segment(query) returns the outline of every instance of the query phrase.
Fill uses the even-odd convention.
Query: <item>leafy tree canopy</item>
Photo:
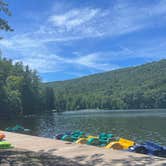
[[[22,63],[18,62],[14,64],[11,60],[8,60],[4,58],[0,58],[0,116],[13,116],[17,115],[34,114],[44,112],[50,110],[54,108],[54,94],[52,88],[44,88],[41,83],[36,71],[31,70],[28,66],[24,66]]]
[[[11,13],[8,8],[8,5],[5,1],[1,0],[0,1],[0,13],[2,16],[2,13],[8,16],[11,16]],[[13,30],[8,23],[8,21],[1,17],[0,18],[0,30],[10,31],[14,31]],[[2,38],[1,36],[0,39]]]

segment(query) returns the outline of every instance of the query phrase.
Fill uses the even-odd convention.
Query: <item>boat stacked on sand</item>
[[[4,133],[0,133],[0,149],[6,149],[14,147],[8,142],[4,140],[6,136],[5,135]]]
[[[151,155],[162,157],[166,157],[166,147],[162,146],[159,145],[149,141],[144,142],[146,143],[139,144],[134,141],[123,138],[117,137],[112,134],[102,133],[101,133],[97,136],[90,135],[85,133],[81,131],[75,131],[71,132],[67,132],[59,134],[56,135],[56,139],[73,142],[80,144],[95,145],[93,146],[103,147],[107,149],[111,149],[128,151],[133,152]]]

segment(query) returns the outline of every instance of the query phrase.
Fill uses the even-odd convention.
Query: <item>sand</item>
[[[13,133],[5,132],[6,136],[6,140],[13,144],[15,148],[10,150],[0,150],[0,165],[6,165],[4,166],[13,165],[22,165],[26,166],[31,165],[35,165],[62,166],[78,165],[95,166],[105,166],[110,165],[117,166],[126,165],[124,166],[146,165],[157,166],[159,165],[166,166],[166,159],[164,158],[157,157],[145,155],[140,154],[108,149],[92,146],[73,143],[57,140],[46,138],[39,137]]]

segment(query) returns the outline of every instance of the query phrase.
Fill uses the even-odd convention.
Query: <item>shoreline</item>
[[[126,113],[157,113],[159,111],[165,111],[166,113],[166,108],[149,108],[145,109],[111,109],[113,110],[105,109],[86,109],[74,110],[60,111],[60,112],[52,110],[53,111],[44,112],[43,115],[46,114],[46,115],[49,114],[66,115],[79,114],[86,113],[84,114],[97,113],[124,113],[128,112]],[[23,118],[28,118],[35,117],[41,115],[41,114],[37,113],[39,114],[31,114],[23,115],[11,116],[1,115],[0,119],[6,119]]]
[[[116,113],[131,112],[139,112],[137,113],[146,112],[155,112],[162,111],[166,111],[166,108],[152,108],[147,109],[111,109],[113,110],[109,109],[111,110],[107,109],[89,109],[75,110],[58,112],[54,112],[52,113],[63,114],[69,114],[84,113],[95,113],[93,112],[98,113]]]
[[[61,164],[67,164],[66,161],[70,161],[74,163],[74,165],[101,165],[99,166],[106,165],[134,165],[138,164],[147,165],[165,165],[166,163],[166,159],[164,158],[157,157],[134,153],[114,150],[97,147],[94,146],[84,145],[68,142],[57,140],[46,138],[27,135],[21,134],[12,133],[1,131],[1,132],[5,133],[6,137],[6,140],[10,142],[15,148],[12,150],[7,150],[6,151],[15,151],[20,155],[22,154],[22,150],[25,152],[31,152],[35,154],[35,155],[39,155],[40,153],[40,156],[45,154],[49,155],[45,158],[47,159],[52,158],[58,158],[61,160],[54,160],[55,164],[59,164],[55,162],[61,162]],[[4,150],[0,150],[0,155],[1,157],[1,153],[5,151]],[[51,155],[50,157],[48,156]],[[18,159],[19,161],[19,156]]]

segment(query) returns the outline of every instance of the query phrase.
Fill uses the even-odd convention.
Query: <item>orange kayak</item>
[[[0,140],[4,139],[5,138],[5,134],[1,133],[0,134]]]

